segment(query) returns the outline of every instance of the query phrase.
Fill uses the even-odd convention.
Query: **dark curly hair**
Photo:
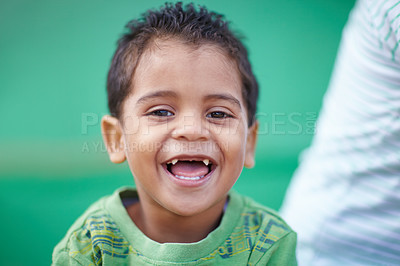
[[[120,118],[122,106],[124,100],[130,92],[131,84],[135,69],[143,52],[148,48],[155,39],[173,37],[192,45],[211,44],[217,45],[225,51],[237,64],[241,76],[242,84],[242,93],[245,100],[248,116],[248,125],[251,126],[255,122],[256,105],[258,97],[258,84],[249,63],[247,50],[239,39],[228,27],[228,22],[224,21],[224,16],[207,10],[205,7],[200,6],[196,8],[193,3],[184,6],[181,2],[175,4],[167,3],[158,10],[149,10],[145,13],[139,19],[130,21],[126,26],[128,30],[118,41],[118,46],[112,60],[107,79],[108,104],[111,115]]]

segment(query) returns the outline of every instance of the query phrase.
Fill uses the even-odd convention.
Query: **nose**
[[[173,137],[178,140],[195,141],[204,141],[209,139],[210,131],[206,128],[205,123],[200,115],[198,115],[191,113],[186,113],[180,117],[176,124],[172,133]]]

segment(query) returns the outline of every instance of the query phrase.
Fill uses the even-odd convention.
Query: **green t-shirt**
[[[267,265],[296,265],[295,251],[296,243],[296,233],[273,211],[233,191],[229,193],[229,202],[219,226],[204,239],[194,243],[167,243],[161,244],[148,238],[138,229],[129,216],[120,198],[128,198],[137,197],[136,190],[129,188],[124,188],[116,191],[113,195],[105,197],[95,203],[75,222],[61,242],[56,246],[53,255],[53,265]]]

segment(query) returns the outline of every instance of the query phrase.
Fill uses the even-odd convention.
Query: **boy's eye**
[[[218,111],[214,111],[216,112],[212,112],[208,114],[207,115],[208,118],[212,118],[221,119],[225,118],[232,117],[232,116],[224,112]]]
[[[162,117],[172,116],[173,114],[172,112],[165,110],[156,110],[151,112],[147,115],[159,116]]]

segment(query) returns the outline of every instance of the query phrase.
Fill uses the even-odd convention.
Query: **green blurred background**
[[[126,22],[150,8],[159,6],[166,1],[148,0],[144,1],[42,0],[35,1],[19,0],[0,1],[0,119],[0,204],[1,208],[0,265],[50,265],[53,246],[63,237],[70,225],[93,201],[123,185],[133,185],[133,180],[127,165],[114,165],[110,163],[101,140],[99,123],[101,116],[107,113],[105,85],[107,71],[116,43]],[[232,22],[234,29],[246,36],[245,43],[249,48],[251,61],[261,88],[258,115],[261,124],[255,169],[244,171],[235,187],[239,192],[246,194],[275,209],[279,209],[287,186],[296,167],[299,153],[310,144],[314,130],[314,125],[329,79],[342,30],[354,0],[295,0],[255,1],[209,0],[195,1],[223,14]]]

